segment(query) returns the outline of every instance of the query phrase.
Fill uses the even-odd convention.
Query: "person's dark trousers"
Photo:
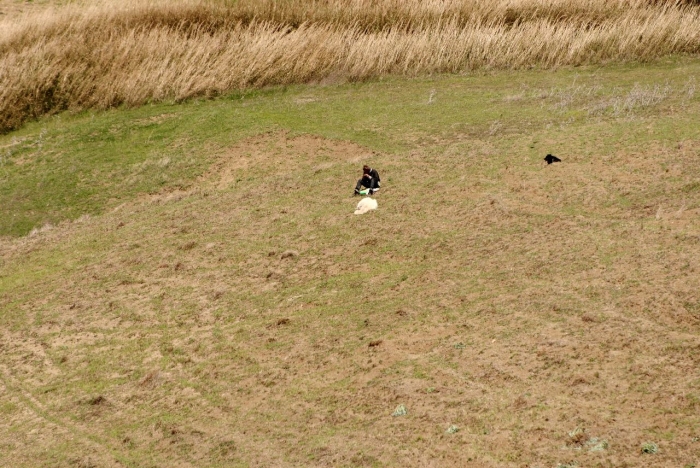
[[[364,177],[360,179],[357,181],[356,191],[360,191],[361,187],[364,186],[367,188],[372,189],[376,189],[378,186],[376,179],[368,177]]]

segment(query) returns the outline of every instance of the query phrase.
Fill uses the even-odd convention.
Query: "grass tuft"
[[[656,454],[658,451],[658,445],[655,443],[648,442],[643,444],[641,449],[642,453],[649,454]]]

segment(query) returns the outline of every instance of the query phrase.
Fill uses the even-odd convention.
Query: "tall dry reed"
[[[242,0],[235,2],[186,0],[162,1],[114,1],[50,8],[0,21],[0,132],[16,128],[28,119],[66,109],[107,108],[123,104],[134,105],[155,101],[215,95],[238,89],[318,81],[331,76],[360,81],[383,74],[410,75],[498,68],[551,67],[634,60],[648,60],[669,54],[697,54],[700,50],[700,8],[688,2],[625,0]]]

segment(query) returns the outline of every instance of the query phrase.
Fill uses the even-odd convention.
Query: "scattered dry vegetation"
[[[18,239],[2,239],[3,293],[1,386],[3,461],[9,466],[117,466],[469,466],[481,467],[630,466],[689,466],[697,461],[700,420],[698,416],[699,234],[700,193],[697,189],[698,141],[617,151],[602,158],[572,154],[551,167],[512,155],[501,161],[489,139],[450,144],[438,156],[426,147],[404,155],[372,155],[390,181],[379,198],[380,209],[362,217],[351,215],[355,199],[338,191],[338,180],[373,152],[351,143],[271,132],[236,144],[189,190],[143,196],[114,211]],[[438,196],[422,197],[409,182],[419,178]],[[315,188],[312,194],[298,181],[309,180]]]
[[[499,68],[551,67],[632,60],[647,60],[670,54],[697,54],[700,50],[700,9],[695,2],[570,0],[459,0],[403,1],[342,0],[304,1],[244,0],[236,2],[190,0],[141,2],[125,0],[30,9],[23,14],[8,14],[0,23],[0,132],[17,128],[27,119],[66,109],[105,108],[121,105],[137,105],[152,101],[208,96],[239,89],[272,85],[333,80],[362,80],[385,74],[417,74]]]
[[[491,73],[487,76],[392,79],[357,85],[302,87],[179,106],[161,105],[50,120],[0,138],[0,143],[21,145],[0,170],[0,188],[19,178],[21,183],[0,201],[32,196],[23,186],[56,193],[45,177],[25,178],[20,168],[38,176],[46,170],[72,188],[94,175],[110,174],[115,184],[100,186],[116,199],[94,214],[0,240],[0,466],[25,466],[461,466],[511,468],[697,466],[700,443],[700,273],[700,138],[694,77],[700,74],[698,60],[679,63],[569,70]],[[121,189],[134,173],[88,165],[86,177],[69,178],[87,146],[106,156],[123,154],[122,140],[140,149],[147,159],[122,162],[144,178],[141,167],[168,158],[177,165],[177,142],[188,132],[205,133],[208,144],[193,140],[186,153],[212,163],[188,183],[161,190]],[[377,211],[354,217],[353,182],[363,161],[379,168],[385,182]],[[541,158],[550,150],[564,160],[548,167]],[[19,214],[37,207],[16,205]]]
[[[42,122],[0,138],[0,197],[18,213],[57,209],[47,199],[81,202],[57,190],[62,183],[71,193],[102,177],[100,190],[115,198],[91,215],[37,227],[28,236],[0,236],[0,466],[338,466],[611,467],[700,465],[700,295],[700,142],[695,64],[631,67],[581,78],[580,71],[495,73],[489,76],[388,80],[356,86],[312,87],[183,106],[157,106]],[[77,6],[10,12],[0,26],[0,92],[4,131],[42,113],[215,94],[235,89],[301,81],[359,80],[385,73],[411,74],[495,67],[555,66],[617,60],[644,60],[665,53],[698,53],[698,7],[689,3],[572,1],[488,2],[248,1],[233,4],[190,2]],[[178,161],[179,150],[213,164],[200,176],[159,191],[129,185],[136,177],[153,178]],[[352,215],[354,177],[363,161],[379,167],[386,183],[379,196],[380,209],[360,217]],[[550,150],[564,161],[547,167],[541,157]],[[115,158],[128,168],[99,169]],[[142,158],[127,159],[127,146],[133,146]],[[41,204],[23,205],[41,192]],[[183,129],[207,135],[196,140]]]

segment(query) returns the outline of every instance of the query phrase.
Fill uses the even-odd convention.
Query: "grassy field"
[[[696,1],[602,0],[289,0],[146,0],[41,1],[32,7],[10,0],[0,0],[0,61],[0,133],[18,129],[27,121],[65,110],[104,109],[158,102],[173,102],[277,85],[356,82],[388,75],[418,76],[433,73],[453,73],[477,70],[544,68],[653,60],[671,55],[697,55],[700,51],[700,7]]]
[[[700,465],[700,296],[700,150],[699,60],[677,58],[640,65],[382,79],[362,83],[275,88],[202,101],[46,117],[0,138],[0,415],[0,466],[261,466],[688,467]],[[354,217],[351,192],[363,162],[378,168],[384,181],[377,211]],[[564,160],[547,167],[542,159],[549,152]],[[403,404],[405,416],[391,416]]]

